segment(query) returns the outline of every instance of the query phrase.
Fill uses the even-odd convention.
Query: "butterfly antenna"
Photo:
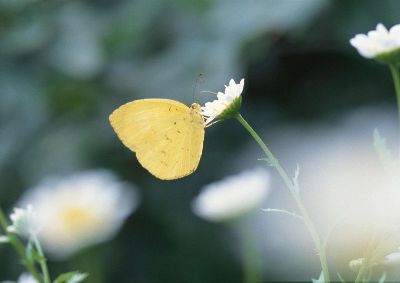
[[[203,76],[204,77],[202,73],[199,73],[196,80],[195,84],[193,88],[193,92],[192,97],[194,103],[195,99],[195,93],[197,92],[198,88],[198,86],[204,82]]]
[[[200,91],[200,93],[208,93],[212,94],[217,95],[217,93],[210,91]]]

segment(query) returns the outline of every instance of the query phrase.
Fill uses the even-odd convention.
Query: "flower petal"
[[[382,54],[389,53],[397,49],[400,49],[400,25],[395,25],[388,31],[386,27],[382,24],[378,23],[375,30],[369,31],[367,35],[363,34],[357,34],[350,40],[350,44],[357,49],[360,54],[364,57],[369,58],[374,58]]]
[[[232,78],[229,82],[228,86],[225,86],[225,90],[224,93],[220,92],[217,93],[217,99],[211,102],[207,102],[201,109],[201,114],[206,117],[206,124],[208,124],[218,116],[222,114],[232,103],[235,99],[240,96],[243,90],[244,84],[244,79],[242,79],[238,85]]]
[[[265,198],[269,191],[269,174],[264,168],[256,168],[249,171],[245,171],[237,175],[228,177],[220,181],[207,185],[195,200],[192,205],[193,210],[196,215],[210,221],[224,221],[236,218],[258,207]]]

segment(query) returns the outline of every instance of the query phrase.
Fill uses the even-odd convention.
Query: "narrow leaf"
[[[324,278],[322,270],[318,279],[313,279],[312,277],[312,282],[315,283],[322,283],[326,282],[324,280]]]
[[[39,263],[46,259],[45,258],[39,254],[39,253],[35,247],[34,243],[31,241],[29,241],[27,245],[25,250],[27,257],[31,262],[35,262]]]
[[[33,255],[35,251],[33,243],[30,241],[29,241],[25,249],[25,253],[30,262],[34,262],[34,255]]]
[[[385,271],[379,279],[378,283],[384,283],[386,279],[386,273]]]
[[[58,276],[53,282],[54,283],[77,283],[81,282],[88,277],[88,274],[86,273],[81,273],[78,271],[74,271],[66,273],[65,273]]]
[[[396,163],[391,152],[388,148],[386,143],[386,139],[382,137],[377,129],[375,129],[373,134],[374,146],[375,150],[377,153],[381,162],[386,170],[391,170],[395,164]]]
[[[292,212],[282,209],[266,208],[267,209],[262,209],[263,211],[268,212],[273,212],[282,213],[302,220],[303,219],[302,216],[299,215],[293,212]]]
[[[343,278],[339,272],[337,272],[337,275],[340,281],[340,282],[345,283],[347,282],[343,279]]]
[[[300,168],[298,163],[295,171],[295,174],[293,180],[293,184],[296,191],[299,192],[300,190],[299,182],[298,180],[300,172]]]
[[[278,163],[278,160],[276,159],[271,159],[273,160],[266,158],[260,158],[256,160],[260,161],[264,161],[269,165],[267,166],[276,167]]]

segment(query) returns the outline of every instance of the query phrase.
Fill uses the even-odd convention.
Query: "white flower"
[[[400,252],[395,252],[385,256],[383,263],[389,265],[398,265],[400,262]]]
[[[223,180],[207,185],[192,203],[193,210],[196,215],[210,221],[224,221],[236,218],[258,207],[266,196],[269,190],[269,186],[270,178],[268,172],[261,168],[257,168],[250,171],[245,171],[237,175],[224,178]]]
[[[376,30],[370,31],[369,30],[368,35],[362,34],[358,34],[350,40],[351,45],[356,48],[361,55],[367,58],[373,58],[386,55],[394,51],[400,51],[400,24],[394,26],[388,31],[383,24],[379,23],[376,28]]]
[[[38,283],[35,278],[31,275],[26,273],[24,273],[20,275],[17,282],[14,282],[17,283]],[[14,283],[13,281],[3,281],[3,283]]]
[[[0,244],[8,243],[9,241],[9,237],[4,235],[0,235]]]
[[[217,99],[211,102],[205,103],[205,106],[201,107],[201,114],[206,117],[206,124],[208,124],[216,118],[226,119],[232,117],[223,117],[223,114],[233,106],[233,110],[237,112],[239,110],[241,103],[240,96],[243,90],[244,84],[244,79],[241,79],[240,83],[236,85],[235,80],[231,79],[228,86],[225,86],[225,93],[219,92],[217,94]]]
[[[350,261],[348,265],[349,265],[349,268],[355,272],[358,272],[361,267],[364,263],[365,262],[365,258],[356,258],[358,259],[354,259]]]
[[[19,277],[17,282],[20,283],[37,283],[37,282],[33,276],[29,274],[25,273],[24,273]]]
[[[37,233],[39,229],[39,226],[37,226],[36,218],[36,214],[34,210],[32,205],[28,204],[26,209],[19,208],[15,208],[10,216],[11,224],[7,229],[8,232],[15,233],[21,236],[28,237],[32,235]]]
[[[129,188],[127,184],[118,180],[110,171],[98,170],[78,173],[67,177],[51,177],[45,180],[36,187],[30,190],[23,199],[21,203],[31,203],[35,208],[37,222],[41,227],[38,237],[46,250],[56,257],[61,258],[65,257],[84,247],[107,240],[114,236],[124,221],[136,207],[138,203],[138,199],[133,188]]]

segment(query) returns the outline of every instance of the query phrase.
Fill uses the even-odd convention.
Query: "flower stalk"
[[[248,228],[245,221],[242,226],[243,227],[239,227],[240,238],[242,250],[243,262],[243,271],[244,275],[243,282],[246,283],[262,283],[262,267],[261,256],[254,241],[254,236],[251,232],[252,230]]]
[[[326,256],[325,246],[323,245],[321,240],[318,234],[314,224],[311,219],[303,203],[294,183],[276,158],[259,136],[243,117],[238,113],[235,117],[242,126],[246,129],[259,145],[265,154],[270,165],[276,169],[284,182],[286,186],[289,190],[297,206],[302,217],[304,223],[309,231],[318,254],[324,278],[324,283],[328,283],[330,282],[328,266]]]
[[[396,94],[398,111],[399,121],[399,129],[400,127],[400,76],[399,69],[396,64],[391,63],[393,64],[389,64],[389,66],[392,76],[394,83]]]
[[[51,282],[47,265],[47,261],[40,243],[38,239],[36,234],[32,234],[32,240],[38,253],[39,257],[39,263],[43,275],[44,283],[51,283]]]
[[[33,262],[27,258],[25,251],[25,249],[23,245],[17,237],[12,233],[7,232],[7,228],[9,225],[8,221],[3,211],[0,206],[0,224],[4,232],[6,233],[10,243],[14,248],[18,254],[21,259],[22,264],[24,265],[26,269],[30,272],[37,282],[41,283],[45,283],[41,277],[41,276],[37,270]]]

